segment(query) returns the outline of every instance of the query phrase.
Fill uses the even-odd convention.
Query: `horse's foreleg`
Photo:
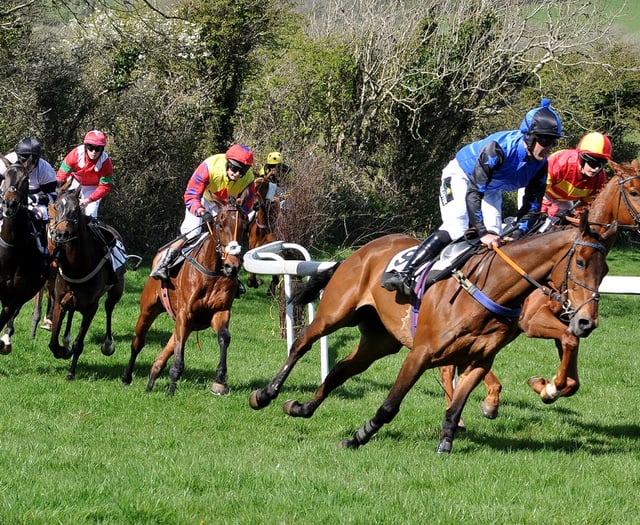
[[[230,319],[230,311],[216,312],[212,318],[211,327],[216,332],[220,351],[219,361],[216,372],[216,377],[210,388],[210,392],[215,395],[226,395],[230,392],[226,381],[227,371],[227,360],[228,348],[230,343],[231,337],[228,327]]]
[[[331,369],[311,400],[303,403],[293,400],[287,401],[284,406],[284,412],[293,417],[311,417],[320,405],[329,394],[350,378],[361,373],[369,368],[372,363],[381,358],[398,352],[402,345],[385,330],[365,331],[362,323],[361,327],[362,333],[359,343],[354,350]],[[369,321],[368,328],[372,328],[374,323]],[[375,327],[383,327],[377,322]]]
[[[568,397],[574,394],[578,391],[580,385],[578,375],[578,370],[577,363],[579,347],[579,338],[567,331],[562,335],[561,339],[556,339],[555,342],[561,361],[560,366],[556,374],[551,381],[547,381],[545,378],[536,376],[529,379],[528,383],[535,392],[539,394],[543,402],[547,404],[553,403],[560,397]]]
[[[452,445],[455,433],[458,427],[461,415],[469,395],[490,370],[494,358],[492,357],[481,364],[467,368],[463,373],[459,375],[450,405],[445,412],[440,437],[440,441],[436,449],[436,453],[450,453],[452,449]]]
[[[262,285],[262,280],[257,278],[256,274],[252,273],[249,273],[247,279],[247,286],[251,288],[257,288]]]
[[[109,292],[105,301],[106,327],[104,340],[101,346],[102,355],[109,356],[113,355],[115,351],[115,347],[112,334],[112,317],[115,306],[122,295],[115,292],[117,287],[113,287]]]
[[[0,354],[7,355],[12,352],[12,336],[15,332],[14,325],[14,319],[18,312],[18,311],[12,308],[4,308],[3,311],[2,316],[0,316],[0,326],[4,326],[6,322],[6,328],[3,334],[0,338]],[[3,318],[7,315],[7,319]]]
[[[352,438],[341,442],[340,446],[347,448],[357,448],[367,443],[379,430],[385,424],[390,423],[399,411],[401,402],[422,374],[430,365],[429,353],[418,346],[414,346],[405,359],[395,382],[391,388],[387,397],[377,411],[375,416],[357,430]]]
[[[77,336],[72,346],[72,360],[69,371],[66,379],[70,381],[75,379],[77,365],[79,358],[83,351],[85,338],[98,307],[98,301],[91,308],[83,313],[81,325]]]
[[[52,317],[52,325],[49,346],[49,348],[56,359],[68,359],[71,355],[68,350],[68,343],[66,340],[64,346],[59,345],[59,338],[61,326],[64,321],[67,311],[63,309],[58,301],[54,302]],[[72,318],[73,312],[68,312],[67,332],[70,332],[69,320]],[[65,340],[67,336],[65,333]]]
[[[139,354],[146,343],[146,337],[151,326],[160,313],[165,311],[155,294],[152,299],[145,298],[144,290],[140,300],[140,313],[135,327],[134,336],[131,345],[131,353],[128,365],[124,372],[122,380],[124,385],[131,385],[135,363]]]

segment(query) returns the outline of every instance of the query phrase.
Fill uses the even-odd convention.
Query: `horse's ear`
[[[585,235],[589,233],[590,229],[590,226],[588,220],[588,209],[585,209],[583,213],[581,213],[579,226],[581,233]]]
[[[602,235],[603,241],[608,253],[612,249],[615,243],[617,238],[618,226],[618,222],[614,221],[606,231]]]
[[[11,165],[11,163],[4,155],[0,154],[0,158],[7,168],[9,168]],[[4,178],[3,176],[2,178]]]
[[[76,198],[79,199],[81,198],[81,190],[82,190],[81,186],[78,186],[75,191],[74,193]]]

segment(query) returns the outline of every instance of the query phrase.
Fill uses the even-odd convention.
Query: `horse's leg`
[[[14,325],[14,319],[18,312],[18,311],[12,308],[3,308],[3,316],[0,316],[0,326],[4,326],[6,322],[5,332],[0,339],[0,354],[7,355],[12,352],[12,336],[15,332]],[[5,315],[9,317],[5,321],[4,317]]]
[[[210,392],[215,395],[226,395],[230,392],[226,381],[227,369],[227,355],[231,337],[228,327],[230,319],[230,311],[217,312],[212,316],[211,327],[216,333],[220,350],[219,362],[216,371],[216,377],[210,388]]]
[[[32,316],[31,331],[31,338],[34,339],[36,334],[37,328],[42,316],[42,302],[44,294],[44,287],[34,296],[34,308]]]
[[[171,337],[160,354],[155,359],[150,370],[148,383],[146,389],[147,393],[152,390],[157,378],[165,367],[168,360],[174,353],[175,343],[174,344],[175,336],[172,332]]]
[[[69,314],[67,319],[71,319],[73,312],[68,312],[64,310],[58,301],[54,301],[52,316],[52,325],[49,346],[50,351],[52,352],[55,358],[62,359],[68,359],[71,355],[68,351],[66,342],[64,346],[59,345],[59,337],[62,324],[67,313]],[[67,321],[67,329],[70,330],[69,323]]]
[[[270,297],[275,298],[277,297],[277,288],[280,282],[280,279],[278,275],[272,275],[272,278],[269,287],[267,291],[267,295]]]
[[[148,291],[146,285],[140,299],[140,313],[135,327],[134,338],[131,344],[131,353],[128,365],[123,375],[122,381],[124,385],[129,385],[132,381],[133,372],[136,360],[144,345],[145,347],[146,337],[150,328],[155,320],[161,313],[165,311],[155,292]]]
[[[251,393],[249,401],[251,407],[255,410],[265,408],[274,399],[278,396],[281,388],[294,366],[311,348],[314,342],[323,336],[332,333],[348,324],[347,316],[353,312],[344,312],[338,311],[330,312],[325,315],[321,314],[322,302],[318,310],[318,314],[314,319],[300,334],[293,342],[288,356],[283,366],[273,379],[266,386]]]
[[[360,324],[361,336],[359,343],[352,352],[333,367],[310,401],[303,403],[293,400],[287,401],[284,406],[284,412],[293,417],[311,417],[319,406],[330,393],[350,378],[365,371],[372,363],[381,358],[398,352],[402,346],[382,325],[378,317],[373,320],[369,318]]]
[[[479,364],[469,368],[459,375],[450,406],[446,409],[441,431],[439,444],[436,449],[436,453],[450,453],[452,449],[452,443],[465,405],[470,394],[490,370],[494,358],[493,356]]]
[[[105,303],[106,324],[105,337],[101,347],[102,354],[106,356],[110,356],[114,354],[115,350],[112,333],[112,316],[115,306],[122,297],[123,287],[119,285],[114,286],[108,291]]]
[[[256,274],[252,273],[249,273],[247,279],[247,286],[251,288],[257,288],[262,285],[263,281],[262,280],[257,278]]]
[[[66,379],[70,381],[75,379],[77,365],[79,358],[83,351],[84,347],[84,340],[97,311],[99,305],[99,301],[96,301],[91,307],[83,312],[81,325],[77,336],[72,346],[72,352],[73,352],[71,365]]]
[[[183,310],[177,317],[173,335],[174,346],[173,353],[174,357],[169,371],[170,381],[167,393],[170,396],[174,395],[179,380],[184,370],[184,351],[186,341],[192,329],[188,326],[186,310]]]
[[[378,409],[375,416],[357,430],[351,439],[342,441],[340,445],[347,448],[356,448],[367,443],[378,431],[385,424],[390,423],[399,411],[401,402],[425,370],[431,366],[431,354],[422,347],[414,345],[405,359],[402,365],[396,380],[391,388],[387,397],[383,403]],[[454,401],[458,390],[458,386],[454,392]]]
[[[561,339],[556,339],[555,342],[561,360],[560,367],[551,382],[542,377],[536,376],[529,379],[528,383],[535,392],[539,394],[543,402],[547,404],[553,403],[560,397],[568,397],[574,394],[578,391],[580,385],[578,375],[578,369],[577,364],[579,345],[579,338],[568,332],[566,332]]]

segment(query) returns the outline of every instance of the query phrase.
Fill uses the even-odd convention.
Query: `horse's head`
[[[561,317],[569,323],[569,329],[576,337],[586,337],[598,326],[598,303],[600,295],[598,290],[601,283],[608,270],[605,257],[615,242],[617,235],[617,223],[614,223],[601,233],[591,228],[588,218],[588,213],[584,212],[581,217],[579,230],[564,258],[555,266],[550,275],[550,281],[557,284],[561,282],[559,296],[555,297],[562,306]]]
[[[54,204],[50,206],[49,232],[51,240],[55,246],[63,245],[78,237],[79,225],[82,215],[82,210],[79,203],[80,195],[80,188],[73,190],[60,192]]]
[[[620,225],[631,226],[636,230],[640,229],[640,164],[634,159],[631,163],[619,164],[613,161],[608,162],[615,175],[610,184],[616,182],[617,191],[610,197],[605,202],[602,207],[608,206],[610,210],[601,213],[606,213],[605,219],[616,220]]]
[[[241,241],[245,238],[248,223],[245,215],[236,200],[232,198],[226,203],[219,203],[219,210],[215,223],[219,245],[219,249],[222,262],[222,271],[224,275],[231,277],[236,276],[242,263],[241,253],[242,249]]]
[[[19,210],[27,205],[29,184],[29,177],[26,169],[23,164],[19,162],[13,163],[9,162],[3,155],[1,159],[7,169],[0,184],[1,212],[3,218],[10,218],[15,216]]]

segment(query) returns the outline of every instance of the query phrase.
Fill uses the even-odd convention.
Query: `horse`
[[[248,240],[249,250],[278,240],[277,235],[277,223],[280,212],[280,197],[275,194],[276,184],[270,181],[268,177],[257,178],[255,183],[256,193],[256,201],[254,205],[255,215],[250,223],[248,231]],[[267,292],[271,297],[276,297],[276,289],[279,283],[279,276],[273,275]],[[246,285],[253,288],[257,288],[264,282],[257,278],[255,274],[249,273]]]
[[[135,360],[145,344],[147,334],[155,319],[166,310],[175,321],[174,329],[167,344],[155,359],[150,371],[146,392],[150,392],[172,354],[174,358],[169,374],[171,381],[168,388],[168,395],[173,395],[184,368],[184,352],[185,344],[191,332],[203,330],[209,326],[216,333],[220,351],[220,356],[215,379],[210,388],[211,393],[218,395],[227,395],[229,390],[226,380],[227,370],[227,353],[231,338],[229,327],[232,304],[239,291],[238,273],[241,263],[241,241],[246,234],[247,222],[239,202],[232,198],[226,203],[219,202],[219,212],[204,234],[204,240],[195,246],[191,253],[187,254],[182,264],[171,269],[170,282],[166,283],[148,277],[140,297],[140,312],[135,328],[135,335],[131,345],[131,357],[122,379],[124,385],[131,385]],[[162,249],[153,260],[153,267],[162,255]]]
[[[0,185],[0,212],[2,217],[0,229],[0,300],[2,307],[0,314],[0,330],[6,327],[6,331],[0,339],[0,354],[9,354],[12,350],[11,338],[14,332],[14,320],[23,305],[32,298],[43,285],[49,272],[49,261],[47,256],[40,251],[36,237],[36,228],[32,214],[28,207],[29,175],[21,163],[11,164],[5,157],[0,156],[7,169]]]
[[[126,267],[122,263],[115,272],[108,265],[112,265],[111,245],[122,241],[120,234],[112,227],[98,224],[94,219],[85,215],[80,205],[80,189],[60,191],[55,201],[50,207],[49,236],[54,247],[53,255],[58,268],[54,289],[54,300],[49,348],[56,358],[65,359],[73,358],[66,380],[75,379],[78,360],[84,349],[84,340],[97,311],[101,297],[106,294],[104,306],[106,317],[106,327],[101,349],[102,355],[109,356],[116,352],[112,332],[112,313],[124,293]],[[82,321],[76,337],[71,345],[71,329],[75,311],[81,313]],[[62,346],[59,342],[59,335],[66,315],[67,317]]]
[[[569,328],[574,335],[584,338],[596,328],[598,321],[598,288],[606,270],[605,254],[615,240],[617,229],[615,224],[601,234],[589,226],[587,214],[583,214],[579,230],[571,229],[549,232],[511,242],[493,251],[482,248],[468,259],[451,277],[437,282],[428,289],[418,305],[379,286],[382,274],[389,260],[397,253],[416,244],[416,240],[406,235],[388,235],[370,242],[330,269],[314,274],[296,301],[303,304],[312,300],[324,289],[315,318],[294,341],[286,361],[278,373],[266,386],[251,393],[248,404],[256,410],[266,407],[278,394],[294,366],[319,338],[346,326],[358,326],[362,337],[355,349],[332,368],[312,399],[304,403],[289,399],[284,406],[285,413],[293,417],[310,417],[329,394],[349,378],[365,370],[376,360],[399,351],[403,345],[410,349],[393,386],[374,418],[358,429],[352,438],[341,443],[345,448],[356,448],[368,442],[377,431],[397,414],[404,397],[426,369],[454,365],[460,372],[458,383],[444,417],[437,453],[451,453],[455,431],[468,396],[490,369],[497,353],[520,333],[517,323],[521,306],[528,295],[538,286],[562,301],[570,319]]]
[[[534,338],[553,339],[561,361],[561,367],[551,382],[540,376],[529,378],[528,383],[546,405],[552,403],[561,397],[569,397],[577,392],[580,385],[578,375],[577,361],[579,346],[579,338],[568,329],[564,318],[561,304],[545,295],[539,290],[535,290],[525,301],[519,323],[519,328],[527,337]],[[591,224],[606,228],[613,222],[618,222],[618,230],[629,229],[637,231],[640,227],[640,165],[636,159],[628,164],[619,164],[613,161],[608,162],[614,174],[588,207]],[[484,416],[490,419],[497,417],[502,386],[491,370],[484,379],[487,394],[481,405],[481,411]],[[453,378],[456,372],[452,367],[441,369],[442,382],[447,400],[453,395]]]

